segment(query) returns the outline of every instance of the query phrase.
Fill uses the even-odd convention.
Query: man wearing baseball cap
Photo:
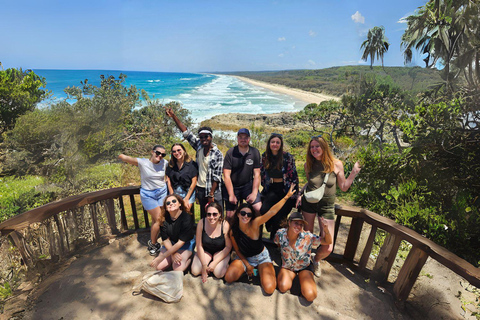
[[[223,155],[212,140],[212,129],[209,127],[201,127],[198,131],[198,137],[194,134],[180,121],[171,108],[166,109],[166,114],[173,119],[177,126],[182,132],[183,136],[197,152],[196,155],[196,160],[198,167],[198,177],[196,191],[196,196],[199,202],[201,213],[201,218],[205,218],[205,208],[207,204],[214,201],[218,203],[223,207],[221,189],[223,162]]]
[[[258,191],[260,184],[260,153],[257,149],[249,145],[250,141],[250,134],[249,130],[245,128],[241,128],[237,133],[237,139],[238,145],[228,150],[225,156],[223,167],[224,183],[224,195],[226,214],[227,218],[231,218],[238,204],[244,200],[251,204],[258,215],[261,207],[261,199]]]

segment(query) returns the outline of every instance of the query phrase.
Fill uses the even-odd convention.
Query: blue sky
[[[0,0],[1,15],[0,24],[0,60],[4,68],[17,67],[36,69],[87,69],[186,72],[247,71],[301,69],[317,69],[345,65],[370,64],[361,60],[360,44],[365,40],[369,28],[384,25],[391,46],[384,59],[385,66],[403,66],[400,41],[406,25],[399,22],[401,18],[410,15],[427,1],[406,0],[402,1],[303,0],[249,1],[206,0],[200,1],[163,0],[81,1],[45,1]],[[416,62],[421,66],[421,59],[417,57]]]

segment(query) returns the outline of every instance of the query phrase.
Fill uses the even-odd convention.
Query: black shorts
[[[239,187],[234,187],[234,192],[235,196],[237,199],[237,205],[235,205],[229,202],[229,197],[225,187],[225,192],[223,197],[225,202],[225,210],[232,211],[236,210],[237,207],[239,203],[240,203],[247,198],[249,194],[251,194],[253,186],[253,181],[251,181],[251,182]],[[260,192],[257,192],[257,196],[252,205],[261,202],[261,197]]]

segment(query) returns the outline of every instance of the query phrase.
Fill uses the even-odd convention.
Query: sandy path
[[[240,80],[256,86],[257,86],[279,93],[289,95],[297,99],[306,103],[319,103],[323,101],[334,99],[335,100],[339,100],[339,97],[323,94],[306,91],[300,89],[292,88],[277,84],[271,84],[266,82],[255,80],[250,79],[245,77],[237,76],[233,76]]]

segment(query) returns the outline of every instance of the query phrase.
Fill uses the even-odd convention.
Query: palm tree
[[[427,68],[436,67],[438,62],[444,66],[443,77],[446,87],[452,90],[451,83],[462,71],[466,73],[466,79],[470,84],[475,83],[473,71],[480,67],[480,39],[478,35],[479,15],[479,5],[477,1],[463,0],[454,1],[430,0],[414,14],[406,18],[407,28],[402,37],[402,46],[404,50],[405,64],[411,62],[414,48],[425,55],[424,61]],[[480,73],[476,73],[477,80],[479,80]]]
[[[362,60],[367,61],[369,57],[371,61],[370,68],[373,69],[373,64],[376,54],[376,60],[380,59],[382,63],[382,68],[384,67],[383,60],[383,56],[388,50],[390,45],[385,35],[385,30],[383,26],[378,27],[376,26],[368,31],[368,35],[366,40],[362,43],[361,48],[365,48],[364,49],[362,57]]]

